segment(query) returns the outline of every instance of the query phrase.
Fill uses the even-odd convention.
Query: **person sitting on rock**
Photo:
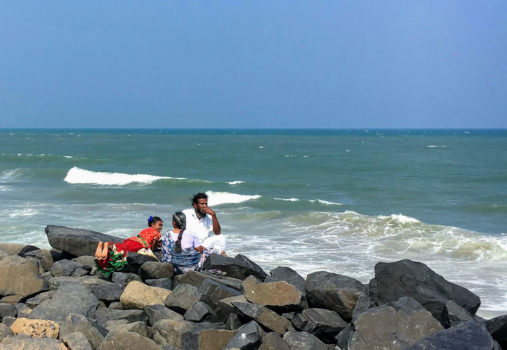
[[[172,215],[172,221],[173,229],[166,232],[162,237],[162,261],[171,263],[174,267],[176,273],[183,273],[189,270],[197,271],[201,270],[204,262],[209,253],[203,246],[201,246],[199,238],[189,230],[186,230],[186,217],[184,213],[179,211]]]
[[[125,270],[127,263],[126,258],[127,252],[138,252],[143,249],[147,251],[148,255],[153,255],[152,251],[160,246],[161,232],[163,225],[162,219],[156,216],[154,217],[150,216],[148,219],[148,228],[144,229],[136,236],[128,238],[119,243],[107,242],[99,242],[95,254],[95,264],[98,270],[108,278],[114,271],[120,271]]]

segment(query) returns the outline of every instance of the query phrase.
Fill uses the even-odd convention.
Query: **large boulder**
[[[121,238],[105,234],[99,232],[62,226],[48,225],[45,229],[49,243],[53,248],[67,252],[75,256],[81,256],[85,255],[92,256],[94,255],[99,241],[108,242],[122,242]]]
[[[365,350],[374,348],[383,349],[403,349],[414,344],[427,336],[429,336],[443,329],[440,323],[424,308],[415,300],[407,297],[403,297],[398,301],[391,304],[372,308],[361,314],[354,321],[355,332],[351,334],[350,341],[348,345],[348,350]]]
[[[176,320],[162,319],[155,323],[152,329],[153,336],[153,340],[158,344],[163,345],[173,346],[179,349],[183,348],[182,347],[182,338],[184,333],[191,332],[195,326],[190,322],[183,320]]]
[[[278,333],[273,332],[265,334],[262,338],[262,343],[260,347],[259,346],[259,350],[291,350],[290,346],[286,343]]]
[[[507,315],[503,315],[491,319],[486,321],[485,323],[488,330],[494,339],[501,345],[503,349],[507,349]]]
[[[50,289],[56,289],[63,283],[67,282],[74,283],[78,283],[87,288],[100,300],[111,302],[119,300],[122,293],[124,289],[123,286],[117,283],[113,283],[105,279],[94,276],[86,276],[76,277],[62,276],[60,277],[56,277],[50,278],[48,282]]]
[[[62,337],[74,333],[78,332],[84,335],[94,348],[98,347],[104,339],[104,335],[106,334],[106,330],[82,315],[72,313],[67,316],[65,323],[65,327],[62,327]]]
[[[409,260],[402,260],[391,263],[378,263],[375,267],[375,277],[370,281],[369,289],[372,300],[378,304],[386,303],[395,301],[404,296],[412,297],[420,303],[438,319],[442,324],[446,328],[450,326],[446,310],[446,303],[451,300],[475,316],[475,314],[480,305],[480,298],[469,290],[456,284],[449,282],[422,263]]]
[[[139,334],[135,332],[111,331],[104,340],[98,348],[98,350],[121,349],[132,349],[155,350],[161,350],[162,348],[152,340]]]
[[[174,311],[163,305],[151,305],[145,307],[144,310],[145,313],[148,318],[148,323],[151,327],[158,321],[163,319],[182,320],[185,318],[182,315]]]
[[[360,296],[367,294],[367,288],[359,281],[347,276],[323,271],[318,271],[307,276],[305,287],[309,304],[312,307],[329,309],[337,312],[345,321],[351,321],[353,311]]]
[[[186,272],[182,275],[178,275],[174,277],[175,284],[182,283],[189,284],[199,288],[204,281],[209,279],[220,283],[234,289],[241,291],[241,286],[242,280],[236,278],[220,276],[215,275],[205,271],[201,272],[191,270]]]
[[[227,345],[230,340],[237,334],[237,331],[230,330],[216,329],[195,329],[194,331],[188,332],[183,334],[182,341],[182,349],[187,350],[192,350],[196,349],[201,350],[220,350]]]
[[[243,349],[256,349],[261,343],[262,337],[264,333],[256,321],[251,321],[238,329],[236,334],[228,343],[222,350]]]
[[[143,280],[150,279],[168,278],[172,278],[174,274],[174,269],[173,265],[169,263],[165,263],[154,261],[148,261],[141,265],[138,273]]]
[[[68,333],[61,336],[61,340],[64,342],[68,349],[73,350],[93,350],[93,349],[90,343],[87,339],[82,333],[78,332],[71,332],[73,333]]]
[[[341,318],[337,312],[331,310],[316,308],[310,308],[304,310],[293,318],[292,322],[296,328],[314,335],[326,343],[332,343],[336,342],[335,337],[349,324]]]
[[[258,305],[250,303],[244,303],[232,302],[233,306],[236,308],[245,316],[256,321],[263,326],[270,330],[278,333],[283,335],[287,330],[293,330],[291,322],[287,319],[281,316],[275,312],[265,307]]]
[[[75,276],[77,277],[86,275],[90,273],[91,268],[87,266],[81,264],[75,261],[64,259],[54,263],[50,269],[51,275],[56,277],[65,276]]]
[[[206,260],[204,266],[206,270],[217,269],[226,272],[227,276],[243,280],[247,277],[251,275],[263,281],[267,275],[258,265],[246,257],[240,254],[233,258],[216,254],[211,254]]]
[[[131,281],[124,290],[121,295],[120,300],[124,308],[137,308],[141,309],[145,307],[150,305],[163,304],[166,299],[172,292],[168,290],[163,288],[149,286],[141,282],[137,281]]]
[[[38,293],[45,288],[44,281],[39,274],[39,268],[36,262],[14,255],[8,255],[5,253],[0,252],[0,296],[16,295],[25,296]]]
[[[270,271],[270,275],[265,278],[264,282],[284,281],[290,284],[295,286],[299,291],[305,294],[305,279],[294,270],[288,267],[278,267]]]
[[[174,289],[165,300],[164,304],[168,307],[175,310],[183,313],[190,309],[195,303],[199,301],[202,295],[195,286],[187,285],[187,284],[179,283]]]
[[[253,303],[265,306],[280,308],[296,308],[300,306],[303,300],[303,295],[295,286],[283,281],[275,282],[259,283],[252,275],[243,281],[242,285],[243,293],[247,300]]]
[[[444,350],[467,349],[488,350],[493,349],[494,343],[492,338],[483,324],[476,322],[471,322],[467,323],[464,323],[458,326],[443,330],[425,338],[410,347],[405,348],[405,350]]]
[[[53,338],[40,338],[28,336],[28,335],[21,334],[19,335],[12,335],[5,338],[0,344],[2,350],[16,350],[20,349],[25,350],[69,350],[61,341]]]

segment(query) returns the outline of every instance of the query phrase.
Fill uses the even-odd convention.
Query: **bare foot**
[[[108,253],[108,242],[105,242],[104,245],[101,255],[102,259],[107,259]]]
[[[95,258],[98,260],[102,260],[102,253],[103,247],[103,243],[104,242],[100,241],[97,246],[95,254]]]

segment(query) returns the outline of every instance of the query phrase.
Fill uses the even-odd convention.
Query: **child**
[[[148,225],[149,227],[143,230],[136,236],[130,237],[119,243],[105,242],[99,242],[95,254],[95,262],[97,269],[107,277],[108,277],[115,271],[119,271],[124,270],[127,264],[126,258],[127,252],[137,252],[142,249],[153,250],[160,246],[161,231],[163,227],[163,223],[162,218],[149,216],[148,221]]]

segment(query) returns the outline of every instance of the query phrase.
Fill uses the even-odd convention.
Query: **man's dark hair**
[[[199,199],[208,199],[208,198],[207,194],[203,193],[198,193],[194,195],[192,199],[192,204],[197,204]]]

